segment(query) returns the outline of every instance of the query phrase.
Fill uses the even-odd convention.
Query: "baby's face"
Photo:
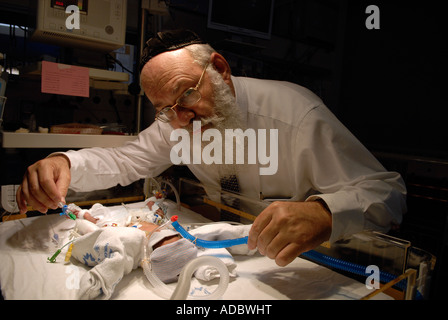
[[[169,244],[179,240],[181,238],[177,235],[175,235],[173,236],[167,237],[163,239],[159,242],[154,245],[153,244],[153,249],[155,249],[161,246]],[[146,222],[142,222],[140,223],[141,227],[140,226],[139,229],[148,233],[152,232],[159,226],[157,225],[152,223]]]

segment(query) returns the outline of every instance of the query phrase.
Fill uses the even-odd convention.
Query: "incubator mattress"
[[[52,256],[57,249],[50,239],[55,232],[60,238],[67,237],[75,222],[55,214],[5,222],[0,225],[0,286],[4,299],[77,299],[79,279],[89,268],[72,258],[68,263],[63,262],[67,248],[62,251],[55,263],[49,263],[47,258]],[[258,254],[252,256],[234,256],[237,267],[237,277],[230,280],[229,286],[223,297],[224,300],[298,300],[311,299],[354,300],[359,299],[371,292],[364,284],[306,260],[299,258],[286,267],[280,268],[271,260]],[[123,277],[115,289],[112,299],[161,299],[153,290],[140,267]],[[210,222],[207,219],[183,207],[180,213],[175,203],[169,202],[169,215],[177,214],[181,224]],[[201,282],[193,278],[190,291],[201,295],[206,290],[212,291],[219,281]],[[123,206],[112,207],[117,214],[125,214]],[[390,299],[388,295],[378,294],[375,299]],[[143,203],[129,205],[137,207]],[[176,283],[169,285],[174,288]]]

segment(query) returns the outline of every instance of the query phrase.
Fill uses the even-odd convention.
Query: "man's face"
[[[196,85],[202,73],[203,67],[194,62],[188,51],[183,50],[161,53],[149,61],[144,68],[142,74],[142,86],[147,96],[154,106],[157,113],[164,108],[173,106],[184,91]],[[196,118],[207,117],[213,115],[213,103],[212,99],[213,95],[208,76],[205,74],[199,90],[202,96],[201,100],[193,106],[188,108],[176,107],[177,118],[170,122],[174,129],[186,127]]]
[[[178,50],[176,51],[166,52],[157,56],[150,60],[144,68],[142,74],[142,85],[146,94],[158,112],[164,108],[173,106],[178,98],[188,89],[196,86],[201,76],[204,67],[194,62],[189,52],[185,50]],[[232,91],[227,83],[223,79],[221,75],[210,66],[206,72],[198,89],[202,97],[197,103],[188,108],[176,107],[177,118],[170,122],[171,126],[175,129],[179,128],[192,129],[192,122],[198,120],[202,121],[203,130],[210,128],[216,128],[222,130],[225,128],[235,128],[235,119],[239,119],[239,110],[236,105],[235,98]]]

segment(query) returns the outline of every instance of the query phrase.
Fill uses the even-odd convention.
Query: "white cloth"
[[[100,227],[92,222],[91,222],[87,220],[77,218],[75,222],[75,229],[78,234],[82,236],[83,235],[90,233],[96,230],[100,229]]]
[[[97,298],[106,299],[110,298],[117,284],[119,283],[123,276],[129,274],[132,270],[137,268],[142,258],[145,233],[135,228],[121,227],[114,228],[100,228],[77,239],[72,250],[72,256],[84,264],[93,268],[83,275],[80,281],[79,299],[92,299]]]
[[[229,272],[229,277],[236,277],[237,275],[236,268],[237,266],[233,257],[226,248],[208,249],[199,249],[197,255],[198,257],[205,256],[212,256],[217,258],[221,260],[226,266]],[[209,281],[219,277],[219,272],[215,267],[208,265],[202,265],[195,271],[194,275],[197,279],[205,281]]]
[[[190,230],[189,233],[195,237],[204,240],[212,241],[232,239],[240,238],[248,236],[251,226],[252,225],[233,225],[226,223],[212,223],[205,225],[201,226],[195,229]],[[257,250],[249,250],[246,244],[238,245],[227,248],[229,252],[233,254],[244,255],[253,255]]]
[[[91,268],[80,280],[80,299],[92,299],[96,298],[109,299],[113,293],[115,287],[120,281],[122,277],[138,267],[140,262],[143,258],[143,246],[145,242],[145,233],[135,228],[121,227],[100,228],[86,220],[76,220],[77,227],[89,230],[88,225],[93,227],[93,231],[80,237],[74,244],[71,256]],[[248,250],[247,245],[240,245],[225,249],[198,249],[189,240],[181,239],[173,243],[159,247],[153,251],[153,246],[165,238],[178,234],[175,230],[165,229],[159,232],[155,232],[151,237],[148,246],[150,255],[151,267],[161,281],[167,283],[175,281],[185,265],[198,256],[205,255],[215,256],[223,261],[227,267],[231,277],[236,277],[236,265],[232,255],[229,251],[243,255],[252,255],[257,250]],[[213,241],[218,240],[233,239],[247,236],[251,225],[232,225],[224,223],[213,223],[191,230],[191,234],[201,239]],[[214,267],[205,265],[196,270],[195,275],[197,279],[207,281],[217,278],[219,274]]]
[[[196,258],[198,253],[197,247],[187,239],[180,239],[174,242],[157,248],[151,253],[149,258],[152,272],[156,274],[159,279],[165,283],[169,283],[177,281],[179,275],[186,264]]]
[[[127,219],[125,217],[112,213],[109,208],[99,203],[95,203],[89,210],[84,210],[83,215],[87,212],[89,212],[91,216],[97,219],[96,225],[100,227],[122,227],[126,226]]]
[[[331,241],[337,240],[344,236],[359,232],[365,229],[388,230],[392,222],[400,224],[405,207],[405,185],[399,174],[387,171],[355,137],[342,125],[317,96],[301,86],[285,82],[232,77],[236,92],[237,102],[243,113],[247,128],[260,129],[278,129],[278,147],[279,161],[277,174],[270,176],[260,176],[258,165],[249,165],[238,174],[241,192],[247,196],[258,199],[261,193],[265,198],[286,199],[292,201],[314,200],[317,196],[325,201],[332,213],[333,221]],[[178,142],[170,142],[170,134],[173,130],[170,125],[157,121],[141,133],[136,140],[117,148],[95,148],[65,152],[71,163],[71,189],[84,191],[102,189],[120,184],[127,185],[139,179],[158,175],[171,166],[170,155],[171,148]],[[220,188],[217,170],[206,166],[189,165],[190,169],[203,184]]]
[[[225,223],[214,223],[199,227],[190,231],[190,234],[202,240],[215,241],[240,238],[248,236],[251,225],[232,225]],[[241,255],[253,255],[257,250],[249,250],[247,245],[232,246],[234,247],[213,249],[209,248],[204,249],[200,248],[198,251],[198,256],[202,256],[204,255],[217,257],[225,264],[229,272],[230,277],[237,277],[236,264],[231,253]],[[196,270],[194,275],[197,279],[207,281],[213,280],[219,276],[217,269],[211,266],[203,265]]]
[[[188,261],[185,260],[186,256],[190,260],[197,256],[213,256],[220,259],[226,265],[231,277],[237,277],[235,261],[231,253],[242,255],[253,255],[257,250],[249,250],[247,245],[240,245],[228,248],[221,248],[215,249],[205,248],[200,248],[192,252],[189,246],[181,245],[179,240],[173,244],[160,247],[153,252],[153,246],[165,238],[180,234],[172,229],[165,229],[161,231],[153,233],[148,244],[149,248],[150,258],[152,266],[157,265],[154,270],[159,278],[166,283],[176,280],[173,275],[177,276],[183,267]],[[251,225],[232,225],[225,223],[211,223],[213,224],[204,225],[189,231],[191,235],[203,240],[213,241],[240,238],[248,236]],[[209,281],[220,276],[215,267],[204,265],[195,270],[194,276],[200,280]],[[183,243],[188,240],[182,239]]]

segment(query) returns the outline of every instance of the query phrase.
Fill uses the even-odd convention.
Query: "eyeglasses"
[[[170,122],[177,118],[177,113],[175,109],[177,107],[187,108],[192,106],[199,102],[202,97],[201,93],[197,90],[200,86],[202,80],[209,63],[207,63],[196,86],[195,87],[191,87],[185,91],[183,93],[176,101],[176,102],[173,106],[164,108],[156,114],[156,120],[166,123]]]

